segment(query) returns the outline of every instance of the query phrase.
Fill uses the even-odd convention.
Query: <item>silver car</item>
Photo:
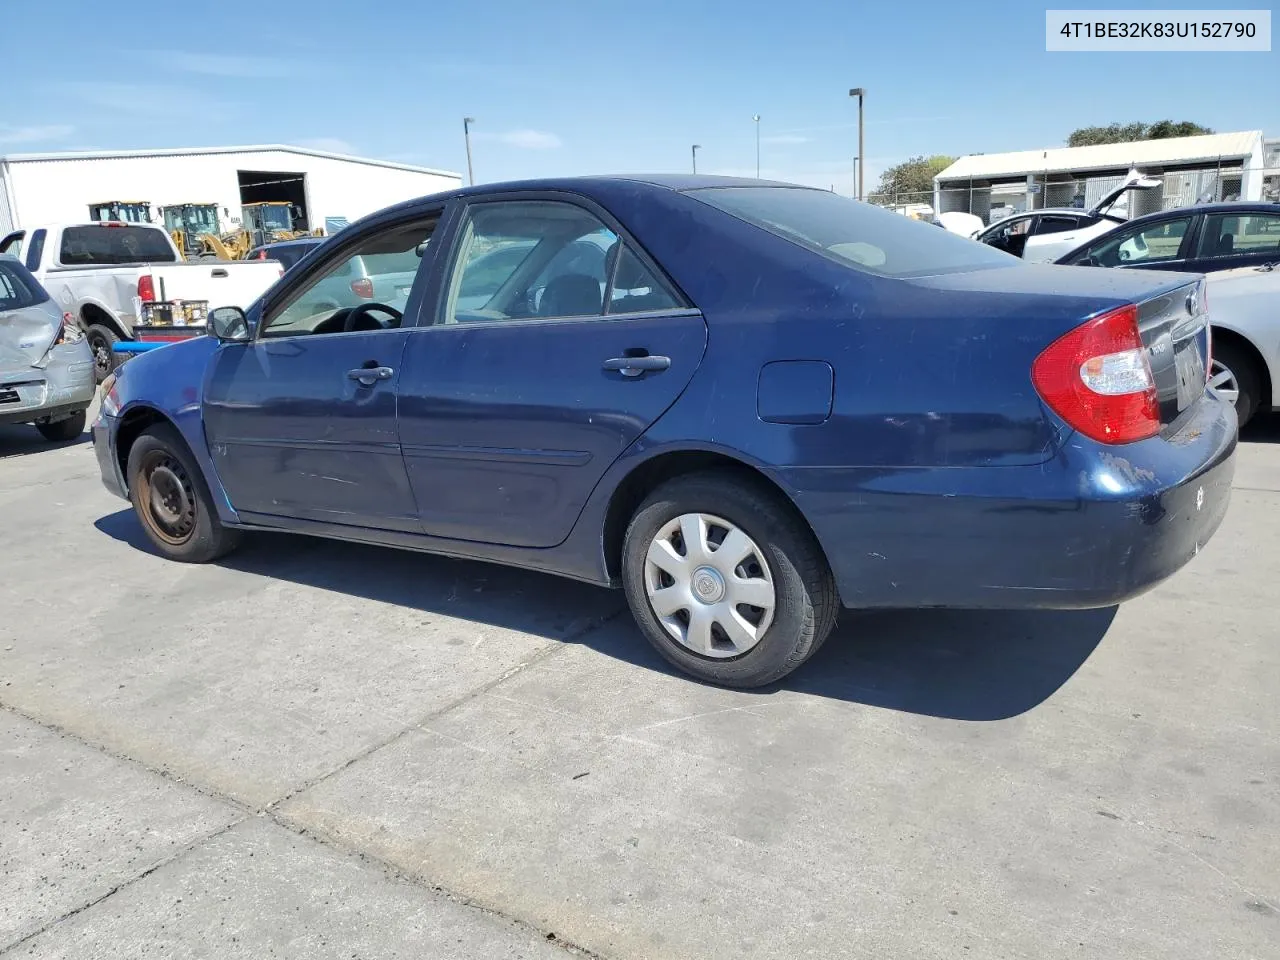
[[[0,256],[0,424],[32,423],[48,441],[67,441],[75,438],[85,431],[86,411],[94,398],[95,386],[93,356],[84,334],[74,319],[65,315],[21,262],[7,256]]]

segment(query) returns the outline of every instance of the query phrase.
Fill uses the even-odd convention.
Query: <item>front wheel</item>
[[[234,549],[239,540],[239,532],[223,525],[218,518],[207,486],[184,441],[173,426],[157,425],[147,429],[137,438],[129,452],[127,474],[130,500],[147,536],[162,555],[177,561],[203,563],[217,559]]]
[[[710,472],[677,478],[658,488],[637,510],[627,530],[623,554],[623,581],[631,610],[644,635],[669,662],[702,681],[747,689],[771,683],[790,673],[815,652],[834,626],[839,602],[834,580],[818,543],[794,509],[779,496],[732,473]]]

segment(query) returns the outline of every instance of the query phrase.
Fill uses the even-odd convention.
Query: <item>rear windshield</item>
[[[31,306],[49,300],[49,295],[20,262],[0,256],[0,311],[8,311]]]
[[[163,230],[149,227],[84,225],[67,228],[63,230],[59,258],[62,265],[115,265],[145,263],[176,263],[177,257]]]
[[[925,223],[827,191],[817,189],[761,186],[700,188],[688,191],[689,195],[798,244],[863,271],[886,277],[909,278],[990,267],[1009,266],[1020,261],[1008,254]]]

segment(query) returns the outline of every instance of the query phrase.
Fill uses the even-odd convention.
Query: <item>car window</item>
[[[47,301],[49,297],[47,293],[20,262],[12,260],[0,260],[0,312],[19,309]]]
[[[1065,232],[1077,229],[1079,222],[1077,218],[1060,215],[1040,215],[1035,230],[1035,236]]]
[[[26,267],[32,271],[38,270],[43,252],[47,231],[44,227],[34,231],[24,259]]]
[[[66,227],[62,233],[59,262],[64,265],[117,265],[143,263],[176,263],[177,255],[164,231],[156,228],[124,225],[120,223],[103,223],[92,225]]]
[[[1198,256],[1204,258],[1259,254],[1280,254],[1280,214],[1240,213],[1223,213],[1207,215],[1199,246]]]
[[[1191,215],[1184,217],[1118,229],[1109,234],[1080,255],[1072,259],[1074,263],[1091,259],[1098,265],[1108,267],[1121,266],[1133,263],[1152,263],[1176,259],[1184,236],[1191,222]]]
[[[514,201],[476,204],[469,209],[463,225],[449,281],[443,322],[447,324],[523,319],[602,316],[607,282],[605,262],[618,237],[593,215],[573,204],[556,201]]]
[[[930,229],[928,224],[824,190],[787,187],[732,187],[724,188],[697,188],[687,194],[757,225],[777,235],[863,271],[886,277],[910,277],[1009,265],[1008,255],[983,244],[976,244],[949,231]]]
[[[678,309],[681,305],[672,294],[656,277],[629,245],[624,243],[617,248],[616,262],[610,281],[610,294],[605,311],[611,315]]]
[[[22,250],[24,244],[25,232],[16,232],[4,238],[3,242],[0,242],[0,255],[6,254],[15,258],[21,258]]]
[[[280,305],[272,307],[262,326],[260,337],[276,337],[399,328],[421,260],[421,252],[439,220],[434,219],[392,226],[344,249],[301,280]],[[355,312],[361,306],[369,309]]]

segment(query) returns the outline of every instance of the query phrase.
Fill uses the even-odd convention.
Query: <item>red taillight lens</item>
[[[1128,305],[1100,316],[1076,328],[1055,341],[1036,358],[1032,370],[1032,381],[1045,402],[1072,427],[1093,440],[1111,444],[1127,443],[1155,435],[1160,429],[1158,398],[1150,365],[1138,330],[1136,306]]]
[[[363,299],[373,299],[374,295],[374,291],[372,282],[369,278],[356,279],[350,283],[351,290],[359,297]]]
[[[137,290],[139,299],[145,302],[155,302],[155,293],[153,279],[149,274],[144,274],[138,279]]]

